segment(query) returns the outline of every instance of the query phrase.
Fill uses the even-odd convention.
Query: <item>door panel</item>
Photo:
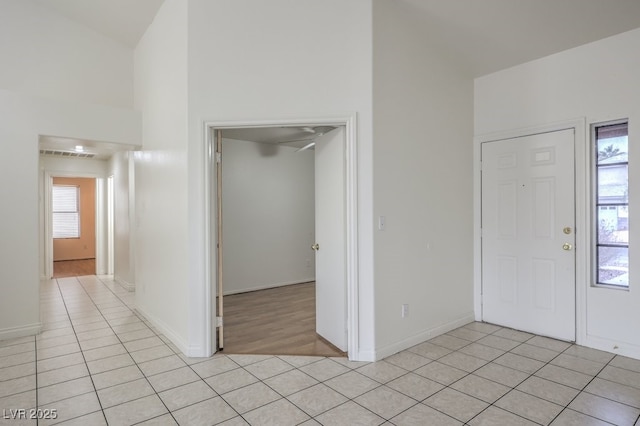
[[[574,134],[572,129],[482,144],[482,282],[483,320],[517,329],[566,340],[575,340],[575,254],[573,247],[575,243],[574,162]],[[563,232],[565,227],[571,227],[570,235]],[[569,243],[571,248],[562,247]]]
[[[345,228],[345,199],[344,184],[345,176],[344,155],[345,133],[343,127],[338,128],[316,139],[315,152],[315,192],[316,210],[315,227],[316,241],[318,248],[315,252],[316,260],[316,332],[344,352],[347,346],[346,325],[347,321],[346,298]]]

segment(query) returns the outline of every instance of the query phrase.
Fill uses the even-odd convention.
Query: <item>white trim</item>
[[[585,344],[587,339],[586,330],[586,296],[590,263],[589,234],[590,213],[588,196],[589,172],[588,142],[586,138],[586,118],[581,117],[575,119],[544,125],[504,131],[474,137],[474,308],[476,321],[482,321],[482,314],[481,227],[481,143],[515,138],[570,129],[574,129],[575,195],[575,227],[577,231],[575,235],[576,269],[575,273],[576,317],[576,344]]]
[[[96,185],[104,181],[104,175],[99,173],[61,171],[44,169],[43,195],[44,225],[44,234],[40,237],[44,239],[45,279],[50,279],[53,274],[53,249],[52,226],[52,215],[51,194],[54,177],[77,178],[92,178],[96,179]],[[96,190],[95,202],[96,206],[95,218],[96,236],[96,270],[99,264],[103,265],[105,253],[103,248],[105,243],[106,232],[102,231],[106,226],[106,219],[105,215],[100,213],[105,207],[105,202],[104,197],[99,197]],[[104,195],[103,190],[100,194]]]
[[[128,291],[131,292],[135,291],[135,284],[129,282],[116,275],[113,278],[114,281]]]
[[[17,338],[36,335],[42,331],[42,323],[36,323],[23,326],[0,329],[0,341],[4,340]]]
[[[204,121],[204,140],[202,146],[202,151],[205,164],[204,182],[205,212],[205,276],[206,288],[204,292],[203,302],[205,306],[206,329],[205,344],[206,353],[212,353],[216,346],[216,330],[212,325],[215,318],[215,292],[212,292],[212,287],[215,283],[214,274],[215,268],[213,260],[216,253],[215,240],[216,242],[215,229],[211,223],[211,214],[215,209],[215,197],[212,193],[215,177],[215,161],[213,161],[213,129],[252,128],[290,126],[300,127],[307,126],[345,126],[345,187],[346,247],[347,349],[350,359],[359,360],[361,356],[359,349],[359,307],[358,238],[358,209],[357,124],[356,114],[321,118],[286,119],[243,121]],[[198,329],[199,324],[192,324],[193,329]]]
[[[474,321],[474,312],[468,312],[459,318],[439,326],[428,329],[417,334],[379,349],[374,353],[374,357],[371,361],[383,359],[389,356],[438,336],[461,327]]]
[[[181,352],[190,357],[200,357],[202,353],[200,348],[190,348],[188,344],[176,333],[162,321],[156,317],[147,313],[142,307],[136,305],[135,311],[153,325],[156,329],[173,343]]]

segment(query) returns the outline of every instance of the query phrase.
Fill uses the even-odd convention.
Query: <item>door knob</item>
[[[572,249],[572,245],[569,243],[564,243],[562,247],[564,251],[565,250],[568,251]]]
[[[317,243],[314,244],[310,247],[315,251],[319,250],[319,244]]]

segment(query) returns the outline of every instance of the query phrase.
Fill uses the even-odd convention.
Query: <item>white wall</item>
[[[586,293],[586,302],[578,300],[578,312],[587,312],[577,320],[582,326],[578,330],[578,343],[640,358],[640,334],[637,327],[640,322],[640,288],[634,278],[636,269],[640,267],[640,252],[634,250],[635,242],[640,241],[640,228],[633,225],[635,220],[640,221],[640,187],[634,185],[640,178],[640,168],[633,162],[640,151],[635,141],[639,136],[637,123],[640,118],[640,86],[637,79],[640,74],[640,29],[638,29],[525,64],[476,79],[475,84],[475,134],[480,135],[509,130],[546,125],[578,118],[586,119],[585,140],[578,140],[579,147],[588,152],[589,124],[621,118],[629,118],[630,174],[630,291],[624,291],[591,287],[589,282],[577,282],[578,293]],[[576,181],[577,191],[590,191],[589,178]],[[578,211],[589,211],[589,205],[578,205]],[[588,265],[581,275],[590,277]],[[588,170],[588,164],[584,163],[577,166]]]
[[[39,273],[40,239],[39,214],[42,200],[39,196],[39,156],[38,143],[39,135],[55,135],[130,144],[140,144],[140,127],[139,115],[131,111],[95,105],[47,100],[22,95],[0,89],[0,137],[4,151],[0,158],[0,179],[14,185],[3,185],[0,191],[2,199],[11,200],[14,207],[5,211],[0,226],[0,292],[0,339],[36,333],[40,327],[39,312]]]
[[[191,297],[189,301],[193,338],[196,342],[206,338],[204,298],[206,284],[205,279],[204,233],[206,220],[203,213],[204,121],[273,120],[322,118],[357,114],[358,123],[359,233],[359,281],[360,354],[350,354],[356,357],[372,357],[374,352],[373,325],[372,188],[371,81],[371,0],[304,0],[272,0],[268,2],[252,0],[191,0],[189,4],[189,129],[188,186],[188,218],[179,217],[178,227],[189,226]],[[199,330],[194,324],[203,324]]]
[[[124,287],[132,291],[135,287],[135,266],[133,256],[134,229],[131,225],[134,219],[133,214],[134,187],[133,164],[133,152],[116,152],[109,161],[107,176],[113,176],[114,192],[114,263],[113,267],[114,279]]]
[[[1,0],[0,5],[0,55],[2,62],[0,69],[0,88],[41,97],[107,105],[118,107],[131,107],[133,103],[133,50],[41,6],[29,0]]]
[[[187,2],[179,0],[166,0],[135,50],[135,107],[143,112],[143,150],[135,152],[135,243],[136,307],[186,354],[197,354],[200,349],[191,347],[187,329],[189,284],[188,259],[190,255],[188,238],[187,157]]]
[[[310,247],[314,243],[315,221],[314,150],[299,151],[295,148],[236,140],[224,139],[223,144],[223,255],[223,273],[224,293],[229,294],[315,280],[315,256]]]
[[[386,217],[385,231],[374,230],[375,252],[375,294],[376,348],[379,357],[388,355],[473,320],[472,189],[472,151],[469,147],[473,134],[473,80],[431,46],[424,26],[399,2],[376,0],[373,4],[373,47],[374,215]],[[401,319],[401,304],[409,304],[409,317]]]

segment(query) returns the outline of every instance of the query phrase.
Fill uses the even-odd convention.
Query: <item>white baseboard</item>
[[[587,335],[585,341],[578,344],[591,348],[623,356],[640,360],[640,346],[625,342],[616,341],[606,338],[599,337],[597,336]]]
[[[145,311],[142,307],[138,306],[134,309],[146,319],[161,333],[166,337],[184,354],[188,356],[202,356],[200,355],[190,355],[193,351],[184,340],[169,327],[163,322],[154,316]]]
[[[235,290],[224,291],[223,295],[229,295],[249,292],[274,288],[290,285],[300,284],[315,281],[315,277],[305,279],[278,283],[263,285],[254,286],[246,288]]]
[[[135,284],[130,283],[127,281],[118,276],[114,276],[114,281],[128,291],[133,292],[135,289]]]
[[[422,331],[410,337],[378,349],[373,354],[373,360],[377,361],[409,348],[430,339],[475,321],[475,316],[473,312],[468,312],[459,318],[441,325],[436,326]]]
[[[23,326],[15,327],[0,329],[0,340],[4,340],[29,336],[35,335],[39,334],[42,330],[42,323],[36,323]]]

